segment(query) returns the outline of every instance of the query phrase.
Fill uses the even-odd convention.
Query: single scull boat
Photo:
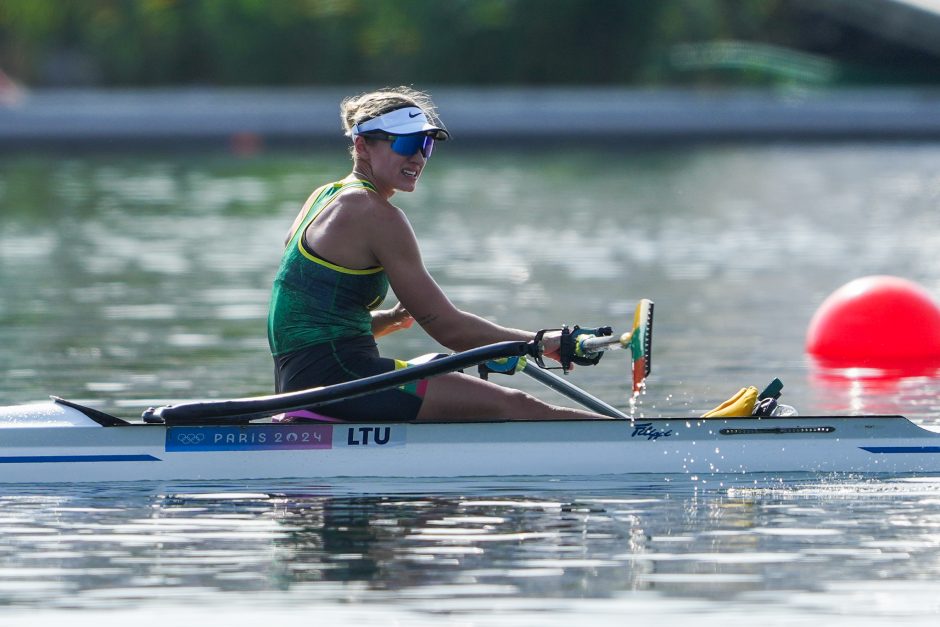
[[[373,477],[544,476],[655,473],[659,474],[770,473],[812,472],[841,473],[940,474],[940,432],[923,428],[900,416],[811,416],[720,418],[632,418],[532,362],[517,369],[612,420],[392,423],[273,422],[270,416],[376,391],[422,378],[502,360],[528,356],[541,363],[541,344],[536,342],[502,342],[437,359],[401,370],[324,388],[264,397],[170,405],[148,410],[141,421],[129,421],[62,399],[27,405],[0,407],[0,483]],[[607,330],[587,339],[574,335],[579,355],[615,348],[629,348],[634,389],[639,388],[650,371],[653,304],[645,300],[637,307],[632,330],[617,337]]]
[[[940,474],[940,433],[917,426],[902,416],[823,416],[756,418],[640,418],[630,421],[615,420],[464,423],[326,424],[225,423],[174,425],[127,422],[65,401],[59,401],[0,408],[0,483],[100,481],[254,479],[356,477],[428,477],[650,473],[787,473],[792,472],[897,473]]]

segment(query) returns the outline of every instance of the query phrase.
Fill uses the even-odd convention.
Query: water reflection
[[[0,552],[0,603],[24,606],[108,607],[132,605],[159,592],[161,598],[182,601],[246,591],[278,592],[286,603],[309,603],[311,594],[322,600],[343,601],[360,584],[364,600],[416,599],[522,597],[609,597],[647,591],[680,598],[736,599],[773,588],[818,593],[823,587],[876,571],[885,579],[940,575],[936,480],[879,482],[776,480],[665,483],[653,477],[646,481],[561,482],[562,489],[517,490],[509,481],[434,493],[434,483],[416,484],[412,493],[350,494],[355,485],[306,487],[302,484],[248,488],[236,486],[157,493],[126,486],[72,487],[65,496],[51,486],[0,497],[0,529],[6,540]]]
[[[940,422],[936,417],[940,414],[940,376],[899,376],[894,373],[872,370],[868,371],[852,370],[829,371],[816,369],[812,371],[810,379],[813,391],[817,398],[815,404],[823,413],[860,415],[865,414],[906,415],[923,424],[934,425]]]

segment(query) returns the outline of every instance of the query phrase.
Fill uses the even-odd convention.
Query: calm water
[[[182,616],[299,622],[437,624],[569,624],[572,620],[620,623],[626,618],[729,624],[825,622],[935,624],[940,612],[940,479],[863,480],[851,477],[635,477],[629,478],[497,480],[401,485],[381,481],[326,484],[27,486],[0,489],[0,618],[25,621],[69,610],[69,621],[158,623]],[[413,220],[428,267],[457,304],[510,325],[531,328],[569,323],[626,326],[637,298],[657,301],[653,377],[637,411],[645,415],[693,415],[709,409],[744,385],[763,385],[776,375],[785,382],[784,399],[804,413],[898,412],[928,424],[940,424],[937,378],[847,382],[824,379],[811,368],[802,350],[808,320],[825,296],[850,279],[870,274],[900,274],[940,295],[940,145],[880,145],[687,147],[639,151],[439,152],[416,193],[395,198]],[[250,159],[215,156],[0,157],[0,403],[25,402],[56,394],[130,417],[151,403],[269,393],[272,374],[264,333],[268,291],[285,231],[311,187],[345,175],[347,162],[337,155],[270,154]],[[626,364],[612,353],[597,367],[572,373],[572,380],[622,408],[627,406]],[[415,330],[383,340],[386,353],[407,357],[439,349]],[[533,381],[508,381],[548,397]]]

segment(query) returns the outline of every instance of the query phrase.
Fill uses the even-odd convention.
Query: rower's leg
[[[429,379],[422,405],[417,416],[417,421],[453,420],[542,420],[605,419],[609,417],[587,411],[547,404],[524,392],[500,386],[478,378],[458,373],[450,373]]]

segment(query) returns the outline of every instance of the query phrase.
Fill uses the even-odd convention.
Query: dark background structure
[[[410,83],[448,85],[768,86],[786,84],[858,86],[876,84],[935,85],[940,83],[940,3],[921,0],[185,0],[4,0],[0,5],[0,69],[27,86],[290,86]]]

